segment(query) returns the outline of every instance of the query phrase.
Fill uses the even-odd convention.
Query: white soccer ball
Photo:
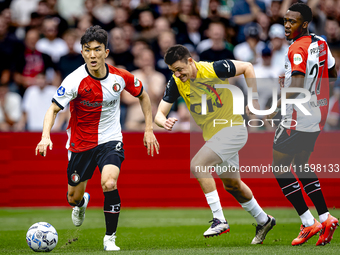
[[[26,241],[28,245],[33,251],[38,252],[48,252],[52,250],[56,247],[58,240],[58,235],[56,229],[50,224],[46,222],[40,222],[33,224],[28,230],[26,236]]]

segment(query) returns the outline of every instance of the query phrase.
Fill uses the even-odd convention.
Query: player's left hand
[[[151,153],[152,158],[154,155],[154,149],[155,149],[157,154],[159,154],[159,149],[160,147],[158,142],[153,132],[151,131],[145,131],[144,136],[143,142],[145,147],[147,148],[147,152],[149,156],[151,151]]]
[[[260,104],[259,106],[258,100],[253,100],[253,107],[258,110],[260,110]],[[251,115],[255,115],[255,114],[251,112],[248,105],[246,107],[246,113],[249,117]]]
[[[38,155],[38,153],[42,156],[46,157],[47,148],[48,146],[51,151],[53,147],[53,144],[50,138],[42,137],[41,141],[40,141],[35,150],[35,155]]]

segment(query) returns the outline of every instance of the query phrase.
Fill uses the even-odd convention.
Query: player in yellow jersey
[[[163,98],[159,105],[155,119],[155,123],[170,132],[177,119],[175,118],[167,118],[170,109],[179,96],[183,97],[192,116],[203,132],[203,137],[206,142],[193,158],[190,165],[191,172],[197,179],[205,195],[213,214],[212,226],[204,233],[205,237],[220,235],[229,231],[229,225],[224,216],[214,180],[208,171],[199,171],[212,166],[232,166],[228,169],[239,169],[238,151],[244,146],[247,140],[247,130],[243,123],[242,115],[233,114],[233,100],[237,100],[228,89],[220,88],[215,84],[228,84],[228,78],[244,74],[248,87],[252,87],[253,95],[253,104],[255,108],[259,109],[255,75],[253,67],[251,63],[232,60],[224,60],[213,62],[197,62],[193,60],[187,48],[181,45],[176,45],[169,48],[166,53],[164,59],[173,75],[168,84]],[[235,197],[242,207],[254,217],[257,223],[256,234],[251,243],[256,244],[262,243],[267,233],[276,223],[274,217],[266,214],[258,204],[249,188],[240,178],[239,171],[221,171],[217,172],[224,185],[225,190]],[[215,119],[223,119],[226,125],[215,125]],[[202,95],[205,95],[206,104],[202,103]],[[245,111],[250,114],[248,106]]]

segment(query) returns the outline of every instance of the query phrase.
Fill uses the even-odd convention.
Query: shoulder
[[[85,65],[87,64],[83,64],[71,73],[63,80],[62,85],[75,86],[79,85],[83,79],[90,75],[86,72]]]

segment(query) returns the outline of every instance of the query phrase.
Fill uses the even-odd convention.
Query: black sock
[[[85,202],[84,197],[83,197],[79,204],[78,203],[77,207],[82,207],[83,206]]]
[[[283,192],[283,193],[286,197],[291,203],[294,207],[299,215],[299,216],[306,212],[308,209],[303,197],[300,186],[294,175],[290,172],[288,172],[276,177],[276,178]]]
[[[313,203],[318,213],[318,215],[328,212],[328,209],[326,205],[325,201],[320,185],[317,175],[313,172],[310,171],[306,172],[298,173],[298,176],[300,180],[307,195],[309,196]]]
[[[106,235],[111,235],[116,232],[120,210],[120,197],[118,191],[119,190],[112,190],[114,191],[104,192],[105,199],[104,200],[104,211],[106,226]]]

